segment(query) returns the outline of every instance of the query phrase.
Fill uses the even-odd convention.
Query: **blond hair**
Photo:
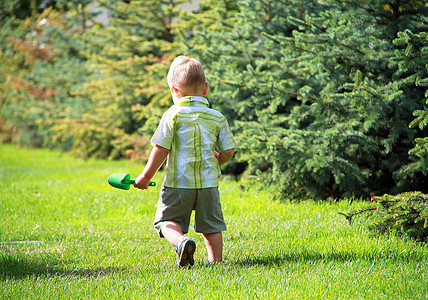
[[[201,63],[197,59],[191,58],[184,56],[179,56],[175,58],[170,67],[167,78],[168,84],[170,88],[175,87],[179,89],[196,88],[203,87],[206,81],[204,72]]]

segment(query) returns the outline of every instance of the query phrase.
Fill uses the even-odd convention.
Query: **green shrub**
[[[428,195],[418,192],[407,192],[395,196],[385,195],[378,197],[373,196],[371,199],[374,203],[368,207],[354,212],[340,213],[346,217],[348,221],[352,224],[353,218],[358,215],[363,215],[367,220],[369,230],[376,234],[393,234],[407,239],[411,239],[424,243],[428,242]]]

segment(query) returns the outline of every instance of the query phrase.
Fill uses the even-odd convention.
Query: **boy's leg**
[[[178,223],[171,221],[165,221],[163,222],[162,223],[162,235],[166,238],[168,242],[174,246],[176,246],[178,240],[184,235],[181,228],[178,224]]]
[[[193,255],[196,249],[196,245],[194,241],[184,236],[181,228],[178,223],[171,221],[162,222],[161,230],[162,234],[168,241],[170,243],[174,246],[177,254],[177,265],[180,267],[190,267],[194,265],[194,260]]]
[[[165,237],[169,243],[173,245],[177,254],[177,264],[182,267],[189,266],[193,266],[194,262],[193,255],[196,249],[196,245],[194,241],[184,236],[188,229],[192,212],[192,209],[196,200],[197,190],[193,189],[170,188],[163,185],[160,194],[154,222],[154,226],[161,237]]]
[[[195,221],[194,228],[196,232],[203,234],[208,253],[208,260],[210,263],[221,262],[222,258],[223,245],[222,232],[226,230],[226,224],[225,224],[221,207],[219,191],[217,187],[212,188],[198,189],[198,197],[195,209]]]
[[[178,239],[186,233],[187,233],[194,204],[197,192],[195,189],[189,189],[171,188],[162,186],[159,197],[156,213],[153,225],[161,237],[165,237],[171,244],[175,246]]]
[[[203,235],[206,245],[208,253],[208,259],[210,263],[221,262],[222,260],[223,243],[222,236],[222,232],[219,232],[215,233],[203,233]]]

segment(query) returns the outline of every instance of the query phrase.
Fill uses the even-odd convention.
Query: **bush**
[[[411,239],[424,243],[428,243],[428,195],[418,192],[407,192],[395,196],[387,195],[379,197],[374,196],[371,198],[374,203],[368,207],[358,211],[345,213],[339,213],[346,217],[348,221],[352,224],[353,218],[358,215],[362,215],[366,217],[369,230],[376,234],[392,234],[407,239]]]

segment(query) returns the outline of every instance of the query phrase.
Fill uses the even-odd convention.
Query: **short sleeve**
[[[157,129],[154,134],[151,140],[151,144],[153,145],[155,144],[162,147],[167,149],[171,149],[173,137],[173,125],[170,119],[168,112],[166,112],[162,117]]]
[[[236,146],[235,140],[226,119],[224,119],[223,124],[223,125],[220,129],[218,138],[217,143],[217,148],[219,152],[222,152],[226,150],[235,148]]]

